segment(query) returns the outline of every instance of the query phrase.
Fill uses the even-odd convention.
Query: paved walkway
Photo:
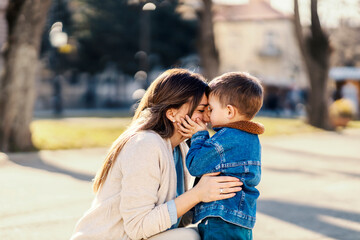
[[[341,134],[335,133],[321,133],[291,136],[272,137],[262,138],[263,150],[263,175],[260,187],[261,195],[258,204],[258,218],[254,231],[254,240],[293,239],[303,240],[322,239],[338,239],[347,240],[360,239],[360,130],[349,130]],[[91,180],[99,167],[106,153],[106,149],[88,149],[84,150],[42,151],[35,153],[28,153],[10,154],[7,160],[0,156],[0,240],[24,239],[29,240],[69,239],[76,222],[90,205],[93,198],[91,187]]]

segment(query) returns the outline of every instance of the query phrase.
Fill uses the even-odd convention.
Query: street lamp
[[[138,56],[140,56],[139,63],[139,68],[146,73],[148,73],[149,69],[149,63],[148,59],[150,51],[151,39],[151,31],[150,16],[150,12],[155,10],[157,6],[153,3],[148,2],[150,3],[145,3],[142,8],[142,11],[140,17],[140,40],[139,45],[140,51],[138,52],[143,53],[145,53]],[[146,88],[148,87],[150,83],[148,78],[146,78]]]
[[[55,74],[55,78],[54,76],[52,84],[53,86],[53,102],[54,112],[56,115],[60,115],[63,109],[62,106],[62,93],[61,80],[59,75],[58,77],[58,67],[56,63],[57,59],[56,52],[62,47],[68,44],[68,35],[64,32],[62,30],[64,25],[60,22],[55,22],[52,26],[49,35],[49,39],[50,43],[53,48],[50,54],[50,61],[52,64],[54,68]]]
[[[52,46],[52,47],[59,48],[67,44],[68,42],[68,35],[64,32],[62,31],[63,25],[61,22],[55,22],[52,26],[49,35],[49,39]]]

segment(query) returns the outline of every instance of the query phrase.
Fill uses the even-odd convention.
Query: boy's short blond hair
[[[224,106],[231,105],[237,108],[241,112],[239,113],[243,115],[247,118],[252,119],[260,109],[263,103],[263,88],[259,80],[255,77],[245,72],[229,72],[231,73],[226,73],[212,80],[209,85],[211,90],[210,91],[210,95],[217,96],[223,108]]]

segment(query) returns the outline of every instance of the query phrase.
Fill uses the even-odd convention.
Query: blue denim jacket
[[[256,201],[259,196],[259,192],[255,187],[259,184],[261,176],[261,147],[258,135],[243,131],[235,128],[224,127],[213,129],[218,132],[210,138],[208,131],[200,131],[193,135],[191,142],[191,146],[186,158],[186,164],[189,171],[193,176],[200,176],[206,173],[217,172],[221,172],[221,175],[232,176],[239,178],[243,182],[242,191],[236,193],[235,197],[228,199],[216,201],[208,203],[201,203],[195,206],[194,222],[197,222],[207,217],[219,217],[228,222],[247,228],[252,229],[254,226],[256,218]]]

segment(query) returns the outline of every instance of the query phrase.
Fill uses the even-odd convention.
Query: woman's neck
[[[175,132],[170,138],[170,140],[172,148],[173,149],[177,146],[183,141],[186,139],[180,134],[181,133]]]

